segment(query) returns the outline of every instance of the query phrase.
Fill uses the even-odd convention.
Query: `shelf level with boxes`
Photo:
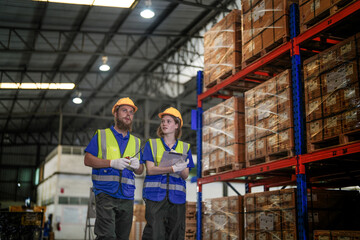
[[[307,59],[321,52],[322,57],[339,43],[346,45],[347,38],[356,37],[356,33],[352,26],[356,26],[360,18],[360,1],[331,1],[331,8],[324,8],[322,15],[314,15],[313,19],[306,21],[306,28],[301,28],[301,34],[293,37],[291,41],[282,43],[271,51],[266,52],[252,62],[248,62],[245,67],[231,76],[222,80],[202,93],[198,91],[198,112],[202,113],[202,101],[210,96],[231,94],[239,82],[262,83],[270,80],[279,75],[287,69],[294,71],[294,65],[298,64],[297,75],[298,81],[294,86],[301,88],[303,84],[299,74],[302,69],[300,58]],[[360,167],[358,163],[351,160],[357,158],[360,154],[360,142],[347,141],[324,148],[317,148],[313,151],[307,145],[304,150],[289,154],[283,158],[277,158],[275,162],[270,160],[272,155],[251,158],[251,160],[262,160],[258,163],[252,164],[245,161],[246,167],[226,172],[215,172],[218,174],[205,176],[198,173],[198,187],[199,191],[198,208],[201,198],[202,184],[220,181],[232,181],[249,183],[250,186],[265,185],[269,187],[283,185],[296,185],[296,176],[298,183],[305,185],[305,190],[298,192],[299,198],[306,199],[306,181],[310,182],[312,187],[338,187],[351,185],[351,177],[345,175],[347,171],[352,172]],[[265,145],[270,141],[279,141],[278,131],[268,132],[260,131],[258,137]],[[245,124],[256,127],[256,123],[269,125],[271,115]],[[328,73],[332,71],[334,76],[339,70],[337,64],[323,64],[327,68],[324,72]],[[299,138],[307,139],[305,123],[300,133],[294,135],[296,146]],[[307,9],[303,5],[310,1],[300,1],[300,15]],[[304,107],[305,113],[305,99],[300,95],[299,107]],[[256,143],[257,138],[249,139],[249,135],[245,134],[245,141]],[[279,106],[272,106],[265,103],[259,108],[269,107],[278,110]],[[290,56],[298,55],[298,61],[292,62]],[[337,100],[343,100],[344,92],[338,97],[331,97]],[[299,125],[289,126],[289,129],[299,130]],[[304,201],[300,201],[303,205],[297,205],[297,210],[304,207]],[[197,139],[202,139],[201,127]],[[276,150],[271,147],[265,150],[270,152]],[[341,109],[337,112],[343,114],[346,109]],[[330,170],[335,167],[340,174]],[[295,112],[290,114],[292,118],[296,116]],[[250,1],[256,5],[260,1]],[[330,59],[329,54],[322,59]],[[345,106],[349,106],[349,102],[344,101]],[[197,126],[202,126],[201,116],[200,121]],[[279,68],[279,63],[285,63],[283,66]],[[352,95],[351,87],[347,91]],[[321,76],[318,76],[320,80],[316,80],[321,83]],[[323,94],[320,88],[319,96]],[[279,174],[283,177],[273,177]],[[266,75],[265,78],[257,77]],[[198,140],[198,145],[203,142]],[[201,153],[198,159],[202,159]],[[339,164],[340,160],[344,165]],[[310,153],[305,153],[307,149]],[[306,167],[306,176],[304,171]],[[260,90],[255,93],[259,94]]]

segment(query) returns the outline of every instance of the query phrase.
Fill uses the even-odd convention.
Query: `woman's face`
[[[169,134],[175,134],[176,128],[177,130],[179,126],[172,117],[168,115],[164,115],[161,120],[161,126],[160,124],[163,133],[166,135]]]

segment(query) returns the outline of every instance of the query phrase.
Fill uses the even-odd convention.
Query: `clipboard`
[[[163,154],[161,161],[159,165],[159,167],[168,167],[172,166],[176,163],[180,161],[183,162],[185,162],[187,158],[187,154],[181,154],[181,153],[165,151]]]

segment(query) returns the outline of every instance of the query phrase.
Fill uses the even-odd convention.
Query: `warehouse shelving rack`
[[[328,148],[311,153],[305,153],[305,136],[303,115],[301,69],[301,55],[313,51],[307,49],[311,41],[322,41],[323,45],[330,43],[325,48],[339,42],[336,38],[332,38],[330,33],[341,34],[356,34],[351,27],[360,25],[360,1],[353,1],[352,3],[335,14],[328,17],[306,31],[299,35],[298,12],[298,4],[292,4],[290,10],[290,41],[282,45],[232,76],[202,93],[202,72],[198,71],[197,80],[197,150],[197,156],[200,161],[197,165],[198,186],[197,191],[197,239],[201,240],[202,206],[202,185],[214,182],[242,182],[247,184],[249,188],[262,185],[267,189],[274,186],[282,186],[297,183],[297,213],[298,239],[307,239],[307,189],[306,183],[315,183],[325,187],[335,187],[348,186],[349,181],[345,180],[341,181],[333,176],[337,176],[342,172],[345,177],[352,170],[360,169],[360,161],[352,161],[360,157],[360,143],[358,142]],[[209,176],[201,177],[202,141],[202,100],[211,97],[226,97],[220,92],[238,81],[249,81],[261,83],[262,81],[247,76],[256,73],[261,74],[262,68],[281,58],[286,58],[291,55],[292,82],[293,92],[295,157],[257,165],[238,170]],[[278,177],[274,177],[268,173],[277,173]],[[310,176],[306,176],[305,168],[308,173],[311,172]],[[337,174],[333,174],[334,166]],[[258,180],[256,176],[262,176]],[[326,184],[322,183],[325,178]],[[351,26],[347,30],[346,26]]]

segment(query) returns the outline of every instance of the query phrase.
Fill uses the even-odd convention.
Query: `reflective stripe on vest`
[[[144,185],[144,187],[149,188],[157,188],[159,187],[165,190],[167,190],[167,185],[168,184],[163,184],[158,182],[145,182]],[[170,190],[174,190],[181,191],[186,193],[186,189],[183,186],[174,184],[169,184],[169,188],[168,189]]]
[[[93,174],[92,176],[92,180],[99,181],[114,181],[118,182],[120,178],[119,176],[111,175],[97,175]],[[122,177],[121,179],[121,183],[132,185],[135,185],[135,179],[131,179]]]

